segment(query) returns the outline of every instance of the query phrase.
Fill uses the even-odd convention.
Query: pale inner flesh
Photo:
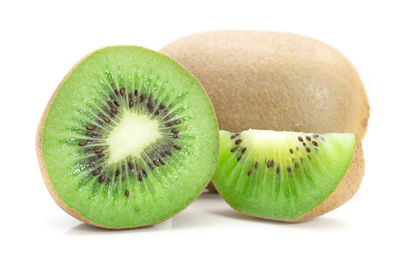
[[[155,142],[162,136],[159,130],[159,126],[157,121],[148,117],[145,115],[141,115],[131,112],[125,112],[117,126],[113,129],[107,139],[107,143],[111,152],[110,157],[110,162],[117,162],[129,156],[138,156],[146,147]]]

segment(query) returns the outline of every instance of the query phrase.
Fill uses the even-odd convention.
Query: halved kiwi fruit
[[[355,134],[340,133],[317,134],[297,132],[284,132],[265,130],[248,130],[238,133],[232,133],[225,131],[220,131],[221,143],[220,159],[213,180],[214,185],[223,198],[237,211],[253,216],[284,221],[303,221],[323,214],[339,206],[351,198],[359,188],[364,171],[364,162],[361,144],[357,142]]]
[[[37,150],[39,161],[45,182],[53,198],[66,212],[87,223],[106,228],[129,228],[153,224],[166,219],[182,210],[201,193],[209,181],[216,167],[219,149],[218,125],[209,99],[199,82],[181,66],[167,57],[151,50],[133,46],[107,47],[96,51],[83,59],[69,72],[52,97],[44,113],[38,129],[37,140]]]

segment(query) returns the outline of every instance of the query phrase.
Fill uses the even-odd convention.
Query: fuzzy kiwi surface
[[[249,129],[240,133],[232,133],[225,131],[221,131],[221,151],[217,169],[213,178],[213,183],[220,194],[235,210],[252,216],[282,221],[295,222],[307,220],[326,213],[340,206],[352,197],[359,188],[364,172],[364,161],[361,143],[357,142],[355,134],[342,133],[310,134],[299,132],[291,132]]]
[[[165,220],[185,208],[204,190],[216,167],[219,150],[219,138],[217,121],[210,100],[199,82],[180,65],[162,54],[143,48],[133,46],[105,47],[96,51],[84,58],[68,73],[53,95],[46,108],[38,128],[37,139],[37,153],[40,166],[46,186],[58,205],[68,213],[78,219],[98,227],[118,229],[149,225]]]
[[[206,90],[210,97],[215,109],[220,128],[229,131],[242,131],[250,128],[291,131],[329,133],[342,132],[355,133],[360,140],[364,137],[367,127],[369,112],[369,104],[363,85],[357,72],[351,63],[337,50],[315,39],[288,33],[253,31],[213,31],[188,36],[167,45],[160,52],[178,61],[199,80]]]

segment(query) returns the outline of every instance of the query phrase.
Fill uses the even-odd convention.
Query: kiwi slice
[[[240,133],[220,132],[221,144],[220,157],[213,181],[215,187],[228,204],[238,211],[252,216],[287,221],[303,221],[323,214],[341,205],[353,196],[358,189],[364,172],[364,162],[361,144],[356,142],[355,134],[343,133],[314,134],[310,133],[261,130],[255,130],[251,129]]]
[[[71,215],[85,222],[104,228],[128,228],[154,224],[170,217],[185,208],[204,190],[216,167],[219,149],[219,138],[218,127],[213,109],[208,97],[198,81],[181,66],[167,57],[151,50],[132,46],[107,47],[94,52],[78,63],[65,78],[55,92],[44,113],[38,129],[37,146],[38,157],[45,182],[50,192],[58,204]]]

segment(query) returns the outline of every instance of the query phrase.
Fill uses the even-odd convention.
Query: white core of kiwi
[[[156,142],[161,136],[159,129],[159,124],[156,120],[152,119],[145,115],[127,111],[123,115],[120,121],[111,132],[106,141],[110,150],[110,162],[117,162],[131,155],[133,156],[137,156],[148,146]]]

